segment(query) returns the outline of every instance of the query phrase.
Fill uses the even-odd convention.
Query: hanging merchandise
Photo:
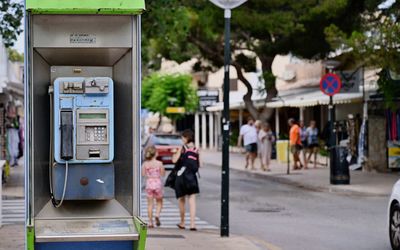
[[[357,163],[360,165],[364,164],[365,160],[366,160],[367,144],[367,120],[364,118],[360,129],[358,145],[358,156]]]
[[[388,160],[388,168],[400,168],[400,109],[396,110],[398,111],[387,110],[386,113],[387,129],[387,134]]]

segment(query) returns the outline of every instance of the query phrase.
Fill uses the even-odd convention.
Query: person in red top
[[[290,125],[289,140],[291,153],[293,154],[294,164],[293,168],[294,170],[301,169],[303,166],[300,159],[300,152],[302,148],[301,140],[300,135],[300,127],[298,126],[293,118],[290,118],[288,121],[289,127]]]

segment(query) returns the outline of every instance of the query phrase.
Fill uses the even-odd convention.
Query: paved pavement
[[[161,229],[175,229],[177,228],[176,224],[178,224],[180,220],[179,209],[177,205],[177,201],[173,198],[168,199],[164,199],[163,208],[160,217],[161,223]],[[197,229],[201,230],[206,229],[217,229],[217,227],[208,223],[208,222],[202,220],[198,217],[196,217],[195,221]],[[149,221],[147,214],[147,199],[145,193],[142,193],[141,213],[141,217],[145,222]],[[186,228],[190,228],[190,219],[189,214],[190,213],[186,212],[185,217]],[[169,197],[172,197],[172,192],[169,190],[165,190]],[[155,206],[153,210],[153,215],[155,215]]]
[[[255,238],[232,235],[228,238],[221,238],[216,230],[201,230],[196,232],[192,232],[187,230],[182,230],[154,229],[149,232],[146,249],[157,250],[186,250],[190,249],[203,250],[213,249],[218,250],[280,250],[279,248],[271,244]]]
[[[18,162],[19,164],[18,166],[12,167],[10,169],[10,175],[6,182],[3,186],[2,192],[2,196],[8,199],[12,198],[14,199],[18,199],[24,198],[24,173],[23,158],[20,158]]]
[[[379,173],[359,171],[350,171],[350,185],[332,185],[329,183],[330,173],[329,167],[319,165],[317,169],[312,168],[305,170],[299,170],[295,171],[291,170],[289,176],[287,173],[287,164],[283,164],[279,163],[275,160],[272,161],[270,172],[261,171],[259,167],[259,159],[256,160],[256,170],[244,170],[245,158],[244,154],[236,153],[230,153],[230,168],[237,170],[249,172],[266,177],[277,182],[283,183],[318,191],[346,193],[349,194],[388,196],[391,192],[393,185],[400,177],[400,173]],[[222,152],[204,150],[206,151],[201,151],[201,157],[204,164],[216,167],[221,167]],[[319,162],[326,163],[326,159],[319,159]]]
[[[0,250],[23,250],[25,245],[24,226],[22,225],[7,225],[0,228]]]
[[[24,249],[25,239],[24,230],[25,232],[24,219],[24,176],[23,157],[19,161],[19,165],[10,169],[10,175],[7,181],[2,188],[2,215],[3,225],[0,229],[0,250],[20,250]]]
[[[279,183],[265,176],[243,171],[234,170],[230,172],[230,233],[241,236],[257,243],[260,239],[269,244],[284,250],[331,250],[344,249],[367,250],[390,250],[387,223],[387,215],[388,197],[368,195],[361,195],[353,193],[336,193],[300,188],[296,186]],[[198,216],[212,224],[219,225],[220,221],[220,201],[221,173],[220,169],[207,165],[203,165],[201,170],[200,193],[197,200]]]

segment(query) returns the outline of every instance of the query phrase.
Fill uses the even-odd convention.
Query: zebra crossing
[[[160,217],[161,224],[161,228],[171,228],[175,229],[177,228],[176,224],[178,224],[180,220],[179,209],[177,203],[173,203],[167,199],[164,199],[162,211]],[[141,204],[141,217],[145,222],[149,221],[147,213],[147,200],[146,195],[142,193]],[[205,221],[197,217],[195,219],[196,229],[218,229],[216,226],[212,225]],[[190,227],[190,215],[186,211],[185,216],[186,229]],[[155,207],[153,210],[153,219],[155,214]]]
[[[24,199],[11,199],[7,200],[2,200],[2,224],[5,225],[20,224],[24,224],[25,218],[25,203]],[[173,203],[167,199],[164,199],[163,207],[160,218],[161,222],[161,228],[177,228],[176,225],[180,220],[179,209],[177,203]],[[218,229],[216,226],[212,225],[196,216],[195,221],[197,229]],[[141,203],[141,216],[147,223],[149,220],[147,214],[147,199],[145,194],[142,194]],[[186,211],[185,216],[186,229],[190,227],[190,215]],[[155,208],[154,206],[153,214],[155,215]]]
[[[20,224],[24,224],[25,218],[25,200],[23,199],[11,199],[9,200],[5,199],[7,200],[2,200],[2,224],[5,225]]]

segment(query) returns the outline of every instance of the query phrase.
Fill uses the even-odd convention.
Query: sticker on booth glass
[[[96,35],[90,34],[70,34],[70,43],[73,44],[95,44],[96,42]]]

